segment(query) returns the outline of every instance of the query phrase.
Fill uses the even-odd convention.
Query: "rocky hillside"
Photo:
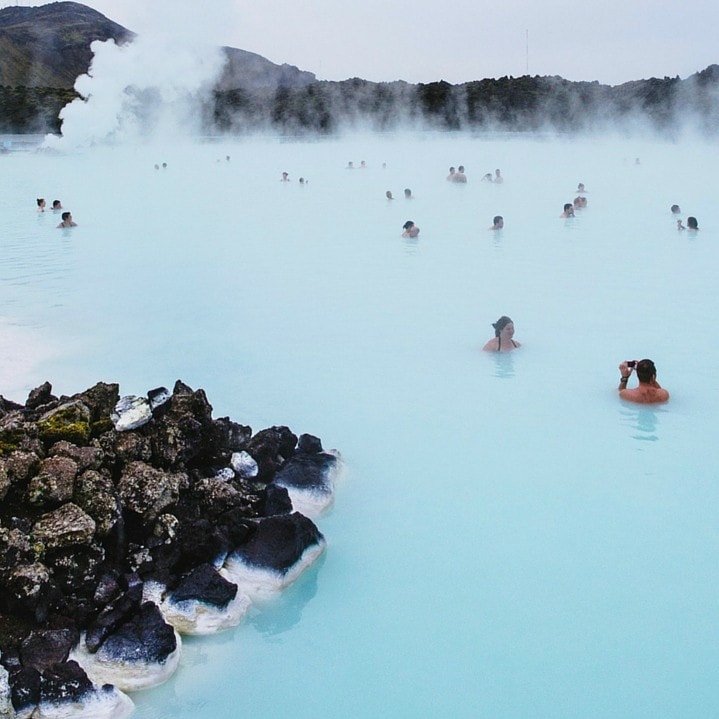
[[[133,38],[133,33],[94,10],[76,2],[56,2],[38,7],[8,7],[0,10],[0,85],[18,87],[72,88],[78,75],[87,72],[92,56],[90,45],[94,40],[107,40],[112,38],[120,44]]]
[[[113,39],[119,44],[130,41],[136,34],[92,9],[77,2],[55,2],[37,7],[8,7],[0,10],[0,86],[11,87],[71,89],[78,75],[87,72],[92,58],[90,45],[93,41]],[[315,81],[315,75],[286,64],[278,65],[259,55],[234,48],[224,48],[228,61],[218,85],[220,89],[304,86]]]

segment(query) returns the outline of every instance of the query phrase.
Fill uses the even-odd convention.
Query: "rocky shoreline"
[[[31,391],[24,406],[0,397],[0,717],[123,717],[135,707],[125,692],[153,686],[170,678],[180,661],[182,634],[207,634],[239,624],[252,602],[282,590],[323,552],[326,540],[312,520],[333,502],[335,478],[342,465],[338,453],[324,450],[319,439],[279,425],[256,432],[227,418],[214,419],[205,393],[178,381],[171,392],[161,387],[142,397],[120,397],[118,384],[101,383],[70,397],[55,397],[48,382]]]

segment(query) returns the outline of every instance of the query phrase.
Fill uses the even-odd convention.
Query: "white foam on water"
[[[326,454],[331,454],[337,458],[336,464],[325,472],[325,479],[327,486],[326,490],[300,488],[287,486],[280,481],[275,484],[286,488],[292,504],[293,510],[298,512],[311,519],[317,519],[334,505],[336,490],[336,484],[345,472],[345,465],[341,458],[340,453],[335,450],[326,450]]]
[[[114,687],[112,690],[99,690],[94,696],[80,702],[64,702],[51,704],[46,702],[41,702],[32,714],[33,719],[123,719],[131,715],[134,711],[135,706],[131,698]]]
[[[274,597],[298,579],[300,575],[318,559],[325,549],[327,541],[321,540],[316,544],[311,546],[306,549],[296,563],[283,572],[274,571],[257,567],[246,563],[237,553],[231,553],[226,560],[221,575],[238,586],[239,590],[254,602],[263,602]]]
[[[93,682],[100,685],[105,684],[112,684],[120,690],[126,692],[132,692],[147,689],[166,682],[175,672],[179,664],[182,652],[182,643],[179,633],[175,630],[176,648],[162,663],[136,662],[109,657],[103,651],[102,646],[96,653],[92,653],[87,650],[84,634],[79,644],[71,652],[69,658],[78,662]]]
[[[250,598],[238,591],[235,597],[224,607],[219,607],[208,603],[195,600],[185,600],[177,602],[165,597],[165,587],[157,582],[146,582],[143,587],[143,601],[154,601],[159,608],[166,622],[171,625],[182,635],[199,636],[212,634],[226,630],[236,626],[242,621],[251,605]]]

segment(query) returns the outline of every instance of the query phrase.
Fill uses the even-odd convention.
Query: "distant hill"
[[[120,45],[135,38],[135,33],[112,21],[100,13],[80,3],[68,2],[52,2],[39,7],[8,7],[0,10],[0,86],[13,87],[70,89],[78,76],[87,72],[92,58],[90,46],[93,41],[113,39]],[[278,65],[257,54],[234,48],[223,48],[228,61],[218,84],[218,89],[277,87],[300,87],[316,81],[315,75],[286,64]]]
[[[113,39],[119,44],[132,39],[133,33],[94,10],[76,2],[56,2],[38,7],[8,7],[0,10],[0,86],[17,87],[72,88],[77,77],[88,70],[92,56],[90,45],[92,41]]]
[[[572,82],[559,77],[524,76],[480,79],[455,86],[444,81],[414,84],[404,82],[380,83],[354,78],[339,82],[317,81],[315,75],[286,64],[278,65],[257,54],[225,46],[226,63],[213,91],[199,109],[204,132],[237,134],[267,131],[286,134],[327,133],[358,127],[384,131],[407,127],[458,130],[542,131],[581,132],[609,129],[633,132],[656,131],[671,136],[687,126],[719,137],[719,66],[713,65],[683,80],[678,77],[650,78],[608,87],[597,82]],[[0,10],[0,132],[60,132],[59,110],[78,95],[72,90],[76,77],[88,71],[92,56],[89,45],[95,40],[114,39],[119,45],[132,40],[136,34],[77,2],[56,2],[35,8],[11,7]]]

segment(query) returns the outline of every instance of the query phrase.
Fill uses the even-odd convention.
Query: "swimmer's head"
[[[493,223],[495,227],[503,227],[504,222],[502,216],[495,216],[493,219]]]
[[[565,203],[563,207],[565,212],[571,210],[573,210],[573,205],[570,203]]]
[[[412,194],[411,189],[409,188],[405,188],[404,190],[404,194],[406,198],[410,198]]]
[[[416,224],[412,221],[409,220],[404,223],[403,228],[406,231],[410,230]]]
[[[509,324],[514,324],[510,317],[506,316],[501,316],[495,323],[491,323],[495,331],[495,336],[499,337],[502,330]]]
[[[698,222],[696,218],[697,217],[690,216],[688,217],[687,218],[687,227],[690,229],[698,229]]]
[[[677,204],[673,204],[671,207],[671,210],[672,214],[680,214],[681,211],[679,206]]]
[[[458,172],[463,173],[464,173],[465,169],[463,165],[459,165],[461,166],[458,166]]]
[[[643,359],[636,363],[636,371],[639,382],[649,383],[656,374],[656,368],[652,360],[648,359]]]
[[[44,198],[36,198],[36,202],[38,207],[44,207],[46,203]]]

